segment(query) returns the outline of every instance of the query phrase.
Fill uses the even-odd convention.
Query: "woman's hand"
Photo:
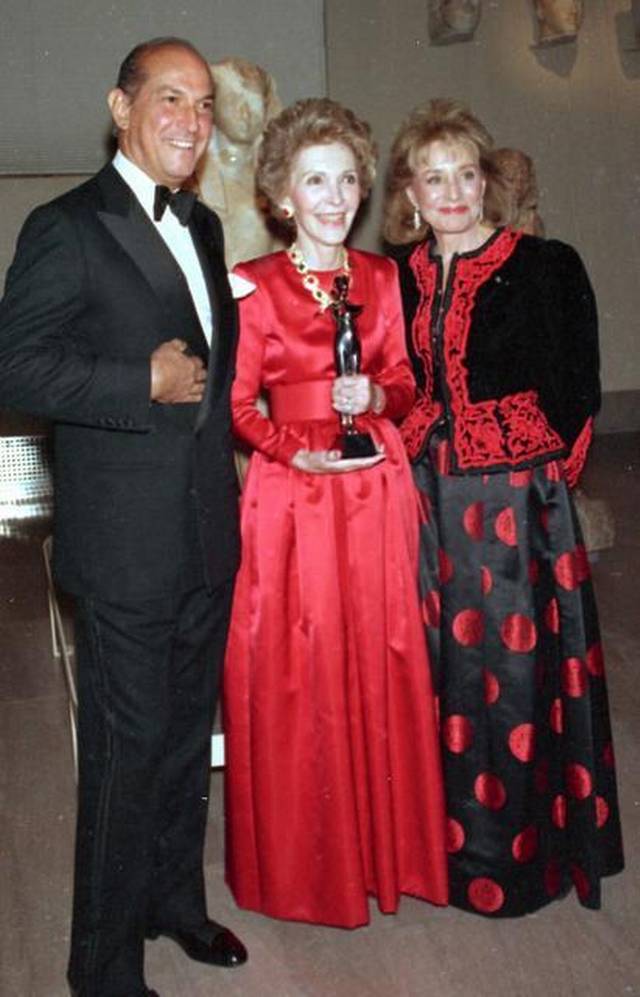
[[[320,451],[312,451],[301,449],[293,456],[291,462],[292,466],[301,471],[314,474],[334,474],[366,469],[374,466],[385,458],[384,450],[380,450],[377,454],[371,457],[361,458],[341,459],[340,452],[336,450]]]
[[[359,415],[370,410],[377,414],[381,413],[385,406],[385,396],[384,389],[373,383],[367,375],[342,375],[334,380],[332,388],[332,406],[338,412],[355,416]]]

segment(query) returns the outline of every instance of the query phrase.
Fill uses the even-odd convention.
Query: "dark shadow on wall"
[[[626,79],[640,79],[640,46],[636,33],[636,27],[631,11],[616,14],[615,21],[617,44],[622,72]]]

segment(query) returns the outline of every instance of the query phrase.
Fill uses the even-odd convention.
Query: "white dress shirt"
[[[145,212],[174,257],[185,278],[207,342],[211,344],[212,330],[212,315],[210,301],[203,273],[188,226],[183,226],[168,206],[159,222],[154,220],[153,211],[156,184],[144,171],[129,159],[119,149],[113,160],[113,166],[131,189]],[[180,338],[180,330],[176,328],[176,338]]]

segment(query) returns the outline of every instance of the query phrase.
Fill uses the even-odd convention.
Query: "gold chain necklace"
[[[322,312],[336,301],[333,294],[325,291],[320,285],[318,277],[310,271],[307,263],[297,244],[293,243],[286,251],[289,258],[298,273],[302,278],[302,285],[320,305]],[[340,269],[343,274],[350,275],[351,269],[346,248],[342,246],[342,260]]]

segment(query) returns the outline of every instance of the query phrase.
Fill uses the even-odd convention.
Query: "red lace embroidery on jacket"
[[[409,263],[414,273],[420,293],[420,299],[412,322],[411,335],[415,352],[421,362],[425,377],[425,388],[417,392],[415,404],[400,426],[401,435],[410,460],[418,456],[429,431],[442,413],[442,405],[433,400],[434,379],[432,350],[430,331],[433,300],[436,292],[437,268],[428,259],[424,244],[420,244],[411,255]]]
[[[507,395],[499,399],[473,402],[469,398],[466,359],[472,312],[478,290],[511,255],[521,237],[521,233],[506,229],[496,237],[481,255],[457,259],[455,266],[450,301],[443,328],[443,351],[450,404],[452,441],[458,466],[461,470],[480,469],[496,465],[512,465],[563,450],[563,441],[549,425],[537,402],[537,393],[532,390]],[[423,363],[426,380],[424,397],[420,397],[401,429],[410,457],[416,457],[427,435],[443,408],[431,400],[433,389],[433,363],[430,330],[432,305],[436,287],[437,265],[427,257],[423,247],[418,247],[409,260],[422,295],[411,329],[414,348]]]
[[[575,487],[581,474],[593,436],[593,418],[589,417],[573,445],[570,453],[564,461],[565,476],[570,489]]]

